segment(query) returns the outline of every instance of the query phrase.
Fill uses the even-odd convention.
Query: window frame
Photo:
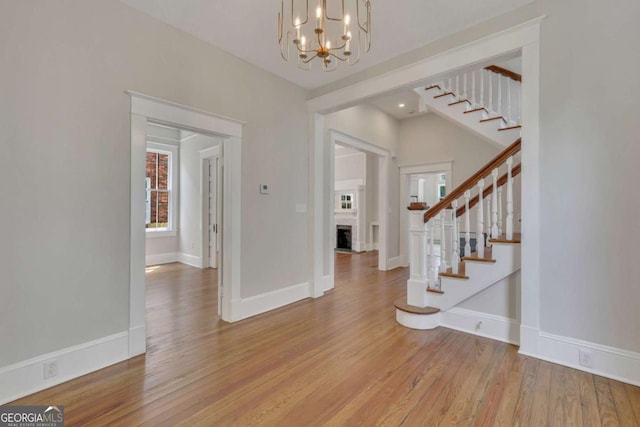
[[[172,237],[177,236],[177,229],[178,203],[179,197],[178,192],[179,188],[178,177],[178,147],[173,145],[159,143],[151,141],[147,141],[145,153],[151,152],[154,153],[165,154],[169,156],[167,188],[166,192],[170,195],[169,196],[168,227],[164,228],[147,228],[145,223],[146,237]]]

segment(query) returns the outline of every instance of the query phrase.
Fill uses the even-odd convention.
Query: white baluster
[[[492,172],[493,186],[493,197],[491,198],[492,204],[491,227],[491,238],[499,238],[498,227],[497,223],[498,221],[498,206],[497,187],[498,169],[494,168]]]
[[[454,200],[452,203],[452,225],[453,229],[452,234],[452,256],[451,260],[452,270],[453,274],[458,274],[459,270],[460,257],[459,242],[459,224],[456,217],[456,213],[458,206],[458,201]]]
[[[516,124],[521,124],[522,116],[521,117],[522,107],[521,97],[522,91],[522,84],[518,82],[516,91],[517,99],[517,120]]]
[[[472,96],[471,103],[472,109],[475,109],[477,107],[476,102],[476,80],[475,71],[472,71],[471,75],[472,77]]]
[[[460,89],[459,75],[458,75],[456,76],[455,77],[455,95],[456,99],[459,99]]]
[[[434,228],[435,219],[433,218],[428,222],[429,236],[429,252],[428,275],[428,279],[429,287],[433,289],[439,289],[439,284],[436,283],[435,272],[437,268],[436,265],[434,249],[434,234],[435,226]]]
[[[480,69],[480,106],[483,107],[486,105],[484,97],[485,97],[484,84],[485,79],[485,75],[486,73],[484,69]]]
[[[493,74],[492,72],[488,72],[489,82],[489,111],[492,115],[494,111],[493,106]]]
[[[501,188],[498,188],[498,235],[502,237],[503,231],[503,210],[502,197],[503,187],[499,187]]]
[[[506,240],[513,240],[513,180],[512,173],[513,157],[509,157],[506,162],[507,166],[507,183],[506,208],[507,212],[506,219]]]
[[[464,192],[465,206],[465,240],[464,255],[468,257],[471,256],[471,252],[470,237],[471,239],[470,230],[470,221],[469,202],[471,195],[470,189]]]
[[[440,249],[440,272],[442,273],[446,272],[447,268],[446,255],[446,251],[445,220],[445,210],[442,210],[440,213],[441,230]]]
[[[492,244],[489,240],[491,237],[491,212],[492,198],[492,194],[487,195],[487,216],[486,214],[487,222],[487,229],[486,233],[487,237],[487,241],[486,246],[491,248]]]
[[[467,84],[467,73],[464,73],[463,78],[463,99],[468,99]]]
[[[498,77],[498,97],[497,114],[498,116],[502,116],[502,80],[503,82],[502,76],[498,74],[497,79]]]
[[[507,94],[508,104],[507,109],[508,107],[508,116],[507,118],[508,122],[508,126],[512,126],[512,112],[511,91],[511,85],[512,87],[511,79],[508,78],[506,79],[507,83]]]
[[[453,92],[452,82],[452,78],[450,77],[448,80],[448,89],[447,91],[451,93],[452,92]]]
[[[477,225],[476,251],[479,258],[484,258],[484,220],[483,216],[484,214],[483,199],[484,179],[480,179],[478,183],[479,192],[478,196]]]

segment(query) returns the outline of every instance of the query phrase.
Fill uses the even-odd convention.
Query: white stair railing
[[[518,127],[521,123],[521,85],[520,76],[495,66],[460,73],[451,76],[437,83],[441,89],[441,93],[452,93],[449,103],[466,99],[466,110],[485,109],[483,119],[501,117],[500,128],[511,127]]]
[[[513,190],[514,176],[520,172],[520,165],[514,167],[514,158],[519,152],[520,140],[518,140],[486,166],[453,191],[450,195],[429,210],[410,210],[410,279],[408,283],[407,304],[425,308],[429,300],[428,292],[444,292],[441,286],[440,278],[442,274],[461,277],[459,267],[466,257],[486,258],[485,246],[489,244],[489,239],[485,239],[485,205],[491,210],[486,213],[490,223],[489,236],[494,239],[500,237],[503,225],[507,240],[512,240],[514,235]],[[506,186],[506,217],[502,215],[502,194]],[[476,217],[475,230],[471,227],[471,216],[474,208]],[[464,258],[461,257],[461,235],[464,235]],[[492,184],[485,188],[485,180],[490,176]],[[433,233],[439,229],[440,233],[439,240]],[[461,221],[464,214],[464,230],[461,229]],[[475,235],[475,248],[470,238]]]

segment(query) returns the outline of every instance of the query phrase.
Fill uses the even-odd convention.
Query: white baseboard
[[[129,357],[133,357],[146,352],[146,325],[143,324],[129,329],[128,341],[129,343]]]
[[[45,389],[119,362],[129,358],[129,335],[126,331],[58,351],[50,353],[0,368],[0,405],[4,404],[25,396]],[[57,361],[58,369],[58,376],[44,380],[44,362]]]
[[[178,253],[177,256],[177,262],[178,262],[198,268],[202,268],[202,257],[198,256],[196,256],[184,253]]]
[[[365,242],[355,241],[354,241],[352,245],[352,249],[356,252],[362,252],[367,250],[367,246]]]
[[[300,284],[250,297],[238,300],[232,301],[234,315],[233,318],[239,320],[254,316],[298,301],[312,296],[311,290],[308,282]]]
[[[520,325],[518,321],[513,319],[455,307],[441,313],[441,326],[500,341],[513,344],[518,345],[520,340]]]
[[[145,260],[145,265],[148,266],[164,264],[176,262],[178,261],[178,253],[172,252],[174,253],[164,253],[160,254],[146,255]]]
[[[531,356],[612,379],[640,386],[640,353],[571,338],[540,332],[539,337],[539,343],[540,347],[539,354],[531,354]],[[579,365],[579,350],[585,350],[593,353],[593,369]]]
[[[400,257],[395,257],[393,258],[389,258],[387,261],[387,271],[390,270],[400,267]]]
[[[330,275],[325,275],[327,276],[323,276],[321,289],[325,292],[334,288],[334,284],[332,280],[332,276]]]

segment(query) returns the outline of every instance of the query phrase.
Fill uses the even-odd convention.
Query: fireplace
[[[336,237],[336,249],[348,250],[352,250],[352,226],[348,225],[336,225],[337,232]]]

